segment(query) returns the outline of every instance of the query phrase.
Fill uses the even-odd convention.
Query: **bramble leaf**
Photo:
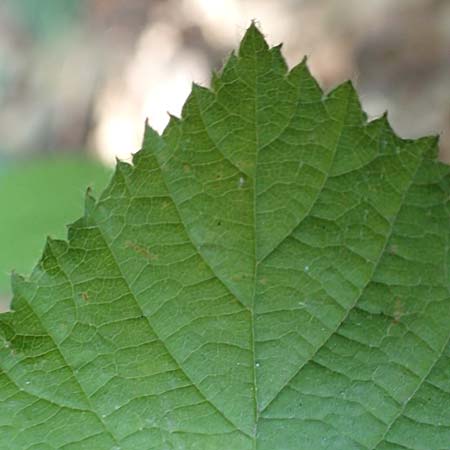
[[[98,201],[87,194],[85,216],[70,227],[68,242],[48,240],[43,257],[29,279],[14,276],[14,312],[0,315],[0,449],[111,449],[354,450],[450,450],[450,297],[449,293],[450,169],[436,161],[436,137],[405,141],[394,134],[385,116],[368,123],[352,85],[346,82],[325,96],[303,62],[288,72],[279,47],[270,48],[253,24],[243,39],[238,54],[232,55],[209,89],[194,85],[180,119],[172,118],[162,137],[147,127],[142,150],[135,155],[132,166],[119,161],[113,179]]]
[[[98,163],[84,158],[60,157],[59,158],[33,159],[27,162],[9,166],[0,175],[0,205],[4,205],[4,212],[0,221],[0,304],[3,296],[7,294],[10,288],[9,275],[11,268],[19,272],[31,270],[42,251],[42,236],[49,234],[64,236],[67,222],[82,212],[82,193],[86,185],[103,186],[110,176],[110,170]],[[5,205],[15,205],[8,209]]]

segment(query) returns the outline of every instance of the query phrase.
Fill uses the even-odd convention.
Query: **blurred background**
[[[375,117],[388,110],[391,123],[399,135],[412,138],[427,134],[441,134],[441,160],[450,161],[450,0],[152,0],[0,0],[0,309],[6,309],[9,302],[9,275],[12,269],[28,274],[42,251],[47,234],[64,239],[66,225],[82,214],[84,190],[89,185],[99,192],[108,180],[115,157],[127,160],[140,146],[145,117],[157,131],[162,131],[168,120],[167,111],[178,115],[194,81],[207,86],[211,70],[220,68],[231,49],[235,48],[251,20],[255,19],[272,46],[284,41],[284,54],[291,67],[308,54],[310,70],[326,90],[349,78],[355,82],[368,117]]]

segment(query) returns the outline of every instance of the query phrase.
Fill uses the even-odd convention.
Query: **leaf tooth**
[[[211,84],[211,89],[215,92],[217,88],[220,83],[220,74],[218,71],[214,70],[213,70],[211,75],[210,86]]]
[[[281,51],[282,47],[281,43],[269,49],[272,56],[272,61],[273,69],[277,69],[282,75],[286,75],[288,72],[288,66],[286,61]]]
[[[116,169],[120,171],[123,174],[127,176],[132,170],[132,165],[124,161],[117,158],[116,159]]]
[[[378,118],[371,122],[374,123],[381,122],[385,130],[386,134],[390,136],[393,140],[398,142],[401,145],[407,145],[413,153],[425,156],[433,160],[438,158],[439,152],[439,135],[430,135],[415,139],[404,138],[399,135],[392,126],[390,121],[388,112],[386,111]]]
[[[68,246],[68,242],[62,239],[55,239],[48,235],[45,248],[46,249],[51,252],[51,255],[57,257],[63,253],[67,251]]]
[[[161,135],[149,125],[148,119],[146,119],[144,129],[144,134],[141,149],[137,152],[132,155],[132,163],[134,167],[138,166],[145,160],[152,159],[154,155],[154,151],[159,149],[164,146],[164,144]]]
[[[324,93],[320,85],[312,75],[309,69],[308,64],[308,57],[305,55],[301,62],[293,67],[289,72],[288,77],[293,84],[300,85],[301,89],[307,88],[311,95],[312,89],[316,94],[318,99],[319,99],[324,97]]]
[[[190,98],[196,95],[200,95],[209,94],[211,93],[210,89],[209,89],[194,82],[193,81],[190,97],[189,95]],[[189,103],[187,102],[191,99],[188,99],[186,103]]]
[[[354,126],[358,127],[367,125],[368,120],[367,115],[363,110],[358,94],[351,79],[340,84],[333,89],[324,97],[324,101],[328,108],[330,110],[342,108],[346,108],[350,112],[347,116],[346,123],[350,126]]]
[[[86,189],[84,199],[84,214],[86,218],[90,217],[92,214],[95,208],[97,201],[95,197],[94,197],[92,193],[93,191],[91,187],[90,186]]]
[[[130,164],[117,158],[116,159],[116,166],[112,182],[122,180],[126,188],[128,180],[128,179],[132,174],[133,170],[133,166]]]
[[[13,270],[11,273],[11,286],[12,292],[14,296],[19,295],[23,286],[25,285],[26,281],[25,277],[22,275]]]
[[[36,274],[38,274],[40,270],[47,272],[49,271],[49,267],[53,264],[48,265],[50,261],[55,261],[62,254],[66,253],[69,245],[67,241],[59,239],[55,239],[48,235],[46,241],[42,255],[35,269],[32,274],[30,279],[33,280]]]
[[[231,51],[224,63],[222,67],[216,74],[216,76],[213,76],[211,82],[211,87],[214,92],[216,92],[223,86],[222,81],[228,72],[233,72],[238,62],[238,58],[235,51]]]

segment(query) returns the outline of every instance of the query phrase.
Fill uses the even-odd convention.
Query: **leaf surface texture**
[[[29,279],[13,276],[13,312],[0,315],[0,449],[115,449],[350,450],[450,450],[450,306],[449,291],[450,177],[448,167],[436,161],[436,139],[402,140],[394,134],[384,116],[368,123],[352,84],[346,82],[325,96],[303,62],[288,72],[279,47],[270,48],[253,24],[209,89],[194,85],[180,119],[173,118],[161,137],[147,126],[143,147],[134,157],[132,166],[119,161],[111,183],[97,201],[87,193],[85,215],[69,228],[68,242],[49,239],[42,258]]]

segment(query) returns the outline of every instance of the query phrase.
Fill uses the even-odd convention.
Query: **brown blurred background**
[[[450,162],[450,0],[103,0],[1,0],[0,5],[0,178],[13,161],[22,164],[39,156],[88,155],[110,165],[116,156],[125,159],[140,146],[145,116],[158,131],[162,131],[168,119],[166,111],[178,115],[193,80],[207,86],[211,69],[220,67],[230,50],[235,48],[251,20],[255,19],[271,44],[284,43],[284,53],[291,66],[308,54],[310,69],[324,88],[328,89],[349,78],[354,81],[369,117],[375,117],[387,110],[394,129],[403,137],[416,137],[427,134],[441,134],[441,158]],[[15,210],[6,198],[1,206],[2,212]],[[6,231],[0,215],[0,249]]]
[[[15,156],[40,152],[92,151],[107,163],[113,161],[113,155],[125,156],[139,147],[144,119],[147,115],[155,128],[162,130],[167,120],[166,110],[178,114],[193,80],[207,85],[211,68],[219,68],[230,49],[234,48],[251,19],[257,20],[271,44],[284,42],[285,55],[291,66],[307,54],[312,72],[327,89],[348,78],[355,80],[365,108],[371,117],[388,109],[393,126],[401,136],[412,137],[432,133],[442,133],[442,158],[450,160],[450,2],[446,0],[213,0],[2,0],[0,10],[0,153]]]

